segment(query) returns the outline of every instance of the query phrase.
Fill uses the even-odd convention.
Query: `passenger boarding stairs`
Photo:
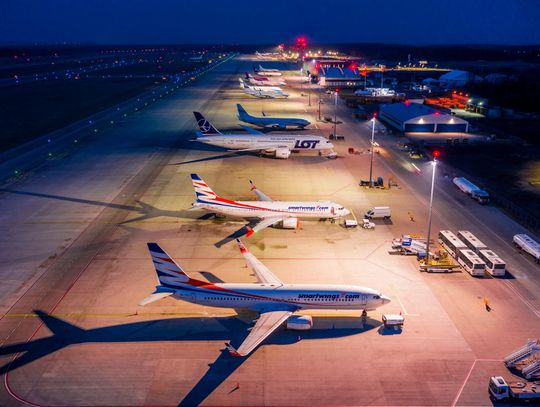
[[[504,361],[507,368],[515,368],[518,370],[528,379],[540,377],[540,340],[535,340],[529,339],[526,345],[505,358]]]
[[[540,359],[536,359],[533,361],[521,370],[521,371],[525,378],[530,380],[533,379],[540,378]]]

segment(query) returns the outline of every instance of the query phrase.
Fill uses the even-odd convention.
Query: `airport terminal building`
[[[457,117],[440,111],[429,106],[417,103],[405,102],[399,103],[381,105],[379,113],[379,119],[399,131],[410,133],[467,133],[469,129],[469,125],[467,121]]]

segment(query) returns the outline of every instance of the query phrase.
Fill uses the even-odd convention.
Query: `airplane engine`
[[[275,151],[275,157],[279,159],[287,159],[291,155],[291,151],[287,148],[277,148]]]
[[[298,218],[290,217],[292,218],[286,218],[282,221],[279,223],[279,227],[285,229],[296,229],[298,226]]]
[[[310,330],[313,325],[312,317],[311,316],[299,315],[294,315],[290,317],[289,317],[287,321],[286,328],[292,330]]]

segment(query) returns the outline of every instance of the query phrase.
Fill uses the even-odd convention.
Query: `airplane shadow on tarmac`
[[[137,212],[141,214],[140,216],[118,223],[123,224],[144,220],[160,217],[162,216],[167,217],[198,219],[205,219],[206,214],[201,217],[197,211],[183,210],[166,210],[157,208],[140,200],[135,200],[137,205],[118,204],[113,202],[107,202],[92,200],[56,195],[33,192],[7,189],[0,189],[0,192],[15,194],[32,196],[41,198],[65,201],[87,205],[92,205],[105,207],[129,211]]]
[[[5,345],[0,348],[0,356],[13,355],[13,360],[0,367],[0,375],[8,373],[71,345],[89,343],[108,343],[182,341],[210,341],[215,340],[230,341],[233,346],[238,346],[246,336],[250,321],[254,315],[250,313],[229,317],[178,318],[136,322],[90,329],[86,330],[59,318],[38,310],[33,311],[53,335],[24,342]],[[369,331],[380,326],[382,322],[368,318],[364,325],[359,317],[315,317],[313,329],[301,332],[279,329],[262,344],[289,345],[300,341],[350,336]],[[220,349],[221,353],[186,396],[179,402],[179,406],[192,406],[199,405],[239,367],[250,357],[233,357],[224,349]]]

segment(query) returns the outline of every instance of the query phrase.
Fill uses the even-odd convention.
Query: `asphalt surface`
[[[318,97],[314,89],[310,108],[305,85],[300,85],[297,75],[288,76],[290,101],[258,100],[241,93],[236,77],[259,62],[242,57],[224,64],[197,82],[152,105],[59,160],[50,163],[0,192],[0,220],[4,230],[0,252],[0,309],[0,367],[5,382],[0,391],[0,405],[89,406],[124,405],[172,406],[177,405],[490,405],[487,393],[488,376],[507,373],[501,359],[540,333],[538,266],[511,248],[511,235],[525,230],[493,207],[482,207],[453,189],[443,164],[437,179],[433,230],[469,228],[508,262],[510,274],[504,279],[473,278],[465,272],[442,275],[421,274],[413,258],[388,255],[391,239],[405,233],[425,234],[430,175],[427,163],[417,163],[419,173],[395,146],[395,137],[376,135],[382,151],[374,157],[375,174],[393,178],[400,185],[389,190],[366,190],[357,184],[369,174],[369,154],[365,153],[370,135],[369,123],[353,120],[348,109],[338,105],[339,133],[347,137],[335,145],[340,157],[333,161],[311,154],[280,161],[249,154],[233,155],[191,141],[196,126],[191,112],[198,109],[220,129],[238,130],[235,104],[241,102],[251,114],[305,116],[316,124],[304,134],[331,134],[331,125],[317,122]],[[389,205],[392,209],[392,221],[377,221],[376,230],[348,229],[329,222],[302,221],[299,230],[268,229],[244,240],[249,249],[284,281],[292,283],[351,283],[380,289],[393,302],[371,314],[364,325],[356,312],[305,312],[314,316],[314,329],[304,332],[279,330],[247,358],[233,358],[223,351],[223,342],[240,343],[255,315],[165,299],[142,308],[136,304],[154,290],[155,276],[145,245],[155,240],[193,276],[211,281],[254,282],[235,245],[223,241],[245,224],[241,220],[204,218],[200,212],[188,211],[194,198],[189,174],[197,171],[218,194],[235,199],[251,199],[248,180],[276,200],[334,200],[353,210],[359,219],[370,206]],[[402,332],[381,328],[381,313],[402,313],[407,321]],[[266,61],[263,65],[283,69],[292,65]],[[334,112],[331,100],[327,98],[322,115]],[[488,296],[492,311],[487,313],[481,300]],[[348,154],[349,146],[364,153]]]

